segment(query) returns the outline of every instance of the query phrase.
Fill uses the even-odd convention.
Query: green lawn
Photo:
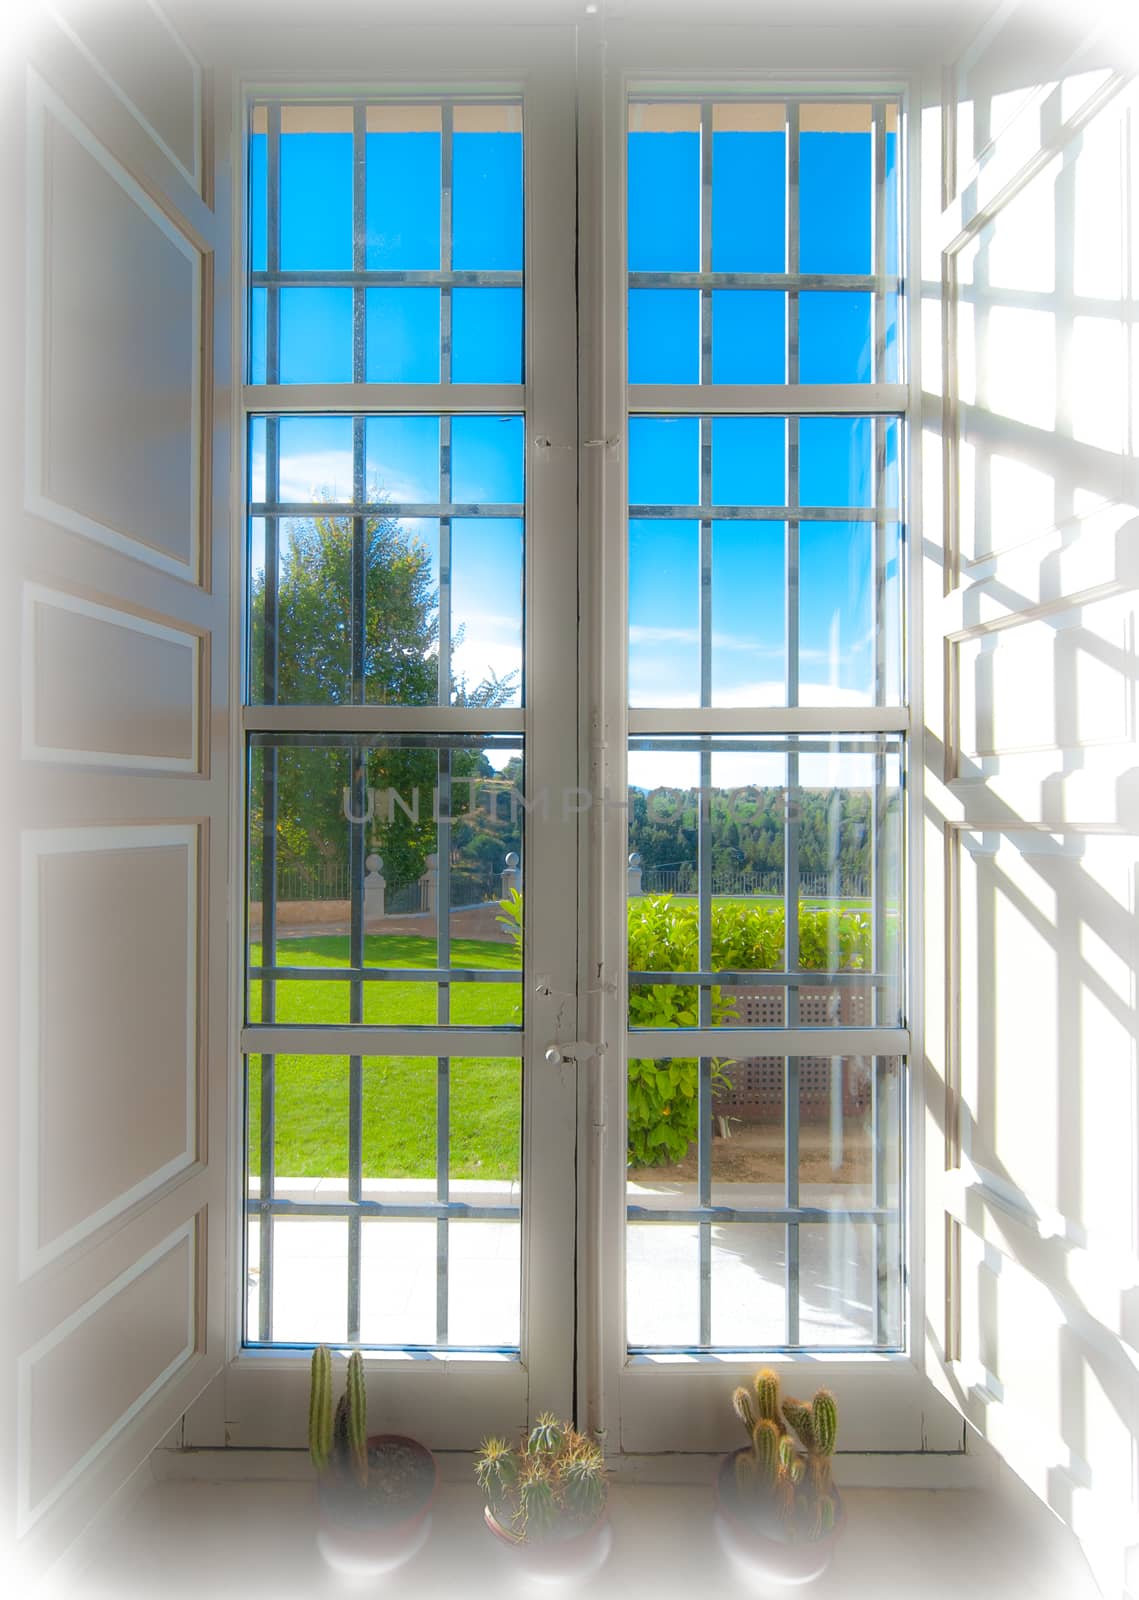
[[[277,1056],[276,1061],[275,1166],[281,1176],[346,1177],[348,1170],[348,1060],[347,1056]],[[363,1176],[434,1178],[435,1174],[436,1058],[401,1056],[363,1059]],[[453,1058],[450,1069],[450,1177],[512,1180],[518,1176],[521,1115],[521,1065],[517,1059]],[[343,980],[281,980],[276,987],[276,1020],[303,1025],[349,1021],[348,983]],[[410,1025],[437,1021],[437,985],[430,983],[373,981],[364,987],[364,1022]],[[451,1021],[468,1025],[510,1024],[520,1021],[521,983],[451,984]],[[434,939],[370,935],[365,942],[365,964],[392,968],[431,967],[437,962]],[[334,935],[280,941],[279,964],[313,968],[345,966],[348,962],[348,938]],[[516,969],[518,960],[512,944],[456,939],[451,946],[452,964],[481,968]],[[260,1174],[260,1057],[249,1058],[248,1145],[251,1174]],[[260,1020],[260,983],[252,984],[250,1020]],[[251,965],[260,962],[260,947],[251,946]]]

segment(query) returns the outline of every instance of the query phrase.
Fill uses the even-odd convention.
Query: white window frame
[[[575,395],[563,380],[575,357],[573,217],[560,204],[575,182],[572,83],[563,70],[574,49],[569,28],[384,31],[382,56],[371,29],[365,50],[353,49],[348,30],[331,31],[319,44],[284,29],[248,41],[248,58],[267,63],[253,72],[218,73],[218,142],[230,156],[234,241],[231,347],[234,374],[246,373],[248,114],[253,98],[336,98],[498,93],[523,100],[525,238],[525,382],[520,385],[244,385],[236,381],[232,398],[234,595],[243,613],[247,579],[247,418],[265,409],[299,413],[521,411],[525,418],[526,528],[525,602],[527,707],[475,713],[461,708],[332,708],[304,710],[245,707],[235,694],[231,747],[235,772],[245,774],[245,732],[275,723],[302,730],[518,731],[525,742],[527,772],[541,770],[555,795],[576,789],[576,674],[576,568]],[[522,1332],[518,1358],[442,1350],[413,1359],[401,1353],[367,1352],[369,1379],[385,1426],[403,1428],[444,1449],[473,1450],[487,1432],[510,1432],[540,1410],[572,1411],[573,1273],[576,1104],[572,1060],[555,1069],[544,1060],[550,1043],[573,1041],[579,1032],[573,1003],[576,951],[574,919],[558,913],[576,900],[576,822],[553,804],[548,817],[527,816],[527,912],[524,971],[547,979],[527,984],[523,1041]],[[309,1376],[309,1349],[243,1346],[245,1240],[243,998],[245,902],[244,787],[234,783],[230,881],[230,1150],[231,1182],[229,1358],[223,1381],[187,1419],[187,1442],[276,1447],[304,1444]],[[428,1055],[452,1053],[456,1042],[441,1028],[414,1036],[358,1028],[354,1041],[358,1053],[414,1048]],[[245,681],[244,619],[235,619],[234,684]],[[359,70],[366,59],[378,61],[375,73]],[[299,1029],[292,1047],[307,1048]]]
[[[467,85],[522,91],[527,152],[527,594],[529,707],[524,715],[530,770],[561,774],[602,800],[624,800],[626,734],[624,378],[625,109],[628,91],[666,85],[705,94],[724,86],[901,94],[906,122],[907,281],[918,284],[918,77],[902,72],[879,78],[829,71],[809,59],[795,73],[771,71],[770,36],[762,28],[645,33],[644,29],[583,27],[384,30],[382,72],[346,77],[339,65],[377,50],[376,30],[331,29],[323,38],[249,29],[237,39],[234,70],[216,73],[220,170],[230,161],[234,242],[232,370],[244,373],[245,115],[248,95],[267,92],[455,90]],[[595,804],[577,822],[577,852],[555,848],[544,892],[533,870],[543,850],[537,838],[529,847],[527,971],[536,978],[577,971],[577,1009],[552,984],[530,985],[525,1050],[530,1083],[550,1071],[543,1056],[548,1043],[592,1039],[558,1076],[540,1125],[530,1116],[524,1157],[532,1185],[524,1230],[523,1351],[514,1365],[444,1355],[415,1361],[373,1354],[368,1367],[385,1400],[385,1418],[445,1448],[470,1449],[481,1434],[547,1406],[568,1414],[576,1385],[578,1424],[596,1433],[612,1456],[717,1451],[736,1441],[727,1400],[734,1383],[753,1372],[759,1358],[626,1359],[623,1306],[625,949],[625,814],[621,805]],[[911,583],[907,652],[910,728],[908,857],[910,1077],[908,1120],[909,1349],[904,1355],[775,1356],[792,1388],[826,1382],[840,1394],[844,1448],[856,1451],[962,1450],[961,1418],[932,1394],[923,1366],[921,1088],[921,701],[919,584]],[[231,863],[231,1300],[226,1378],[188,1418],[186,1442],[295,1447],[303,1442],[308,1354],[241,1347],[244,1183],[242,1060],[237,1046],[244,928],[243,794],[235,784]],[[442,393],[293,385],[273,399],[294,410],[438,409]],[[921,550],[919,321],[912,296],[907,310],[908,538],[911,551]],[[245,416],[266,403],[235,386],[232,405],[234,596],[245,595]],[[574,218],[556,214],[576,182],[579,196],[577,351],[553,305],[573,305]],[[576,591],[581,614],[559,631],[558,606]],[[244,771],[244,730],[234,717],[234,771]],[[554,630],[541,653],[532,648],[542,616]],[[576,646],[583,666],[575,683],[562,669]],[[579,932],[566,934],[565,905],[577,902]],[[243,640],[234,645],[234,683],[242,683]],[[542,168],[558,178],[534,186],[530,174]],[[580,508],[580,538],[575,556],[572,520]],[[803,399],[779,388],[778,406]],[[576,88],[577,172],[572,166]],[[570,1328],[576,1270],[577,1326]],[[411,721],[390,710],[391,727]]]
[[[885,394],[863,384],[861,404],[899,411],[908,434],[907,550],[921,552],[921,395],[919,285],[920,80],[916,74],[772,70],[765,38],[732,29],[729,47],[715,29],[660,33],[650,41],[634,27],[607,28],[604,59],[584,57],[596,76],[601,152],[585,145],[579,179],[583,210],[583,440],[603,442],[582,452],[583,556],[589,623],[591,780],[601,793],[624,796],[629,722],[626,679],[627,556],[626,417],[630,410],[671,410],[680,395],[667,386],[626,386],[626,152],[628,99],[655,90],[706,98],[720,92],[899,96],[904,142],[906,382]],[[854,1452],[962,1451],[961,1417],[933,1393],[925,1371],[922,1172],[921,823],[922,726],[920,580],[910,572],[905,633],[906,714],[879,709],[857,719],[858,728],[904,728],[908,734],[906,848],[907,872],[908,1102],[906,1112],[906,1350],[828,1356],[812,1353],[628,1355],[625,1330],[625,1050],[611,1045],[593,1085],[589,1113],[595,1166],[582,1233],[600,1246],[582,1299],[591,1320],[583,1330],[579,1378],[585,1424],[622,1456],[652,1457],[666,1451],[719,1452],[739,1441],[727,1397],[763,1363],[777,1366],[792,1393],[827,1384],[840,1399],[843,1449]],[[591,1037],[625,1043],[627,1010],[624,867],[628,847],[624,812],[605,806],[590,818],[586,897],[595,981],[587,1023]],[[843,386],[716,387],[700,391],[699,411],[843,410]],[[807,709],[761,714],[765,730],[832,731],[834,714]],[[702,712],[703,731],[757,731],[754,712]],[[847,1050],[898,1052],[897,1032],[874,1045],[848,1034]],[[638,712],[635,731],[667,731],[668,717]],[[732,1051],[725,1029],[718,1029],[706,1048]],[[802,1048],[843,1049],[829,1033]],[[672,713],[674,727],[692,730],[695,713]],[[699,1034],[691,1034],[685,1048],[699,1054]],[[735,1048],[748,1053],[747,1035],[739,1035]]]

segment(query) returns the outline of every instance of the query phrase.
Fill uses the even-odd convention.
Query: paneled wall
[[[5,406],[0,468],[5,543],[3,661],[11,691],[1,750],[4,824],[0,845],[13,940],[3,967],[7,1106],[0,1167],[12,1237],[4,1245],[5,1360],[1,1537],[29,1567],[51,1559],[140,1465],[217,1368],[225,1351],[226,970],[228,558],[225,451],[229,340],[215,348],[214,290],[227,291],[228,198],[206,183],[205,73],[150,0],[68,1],[40,18],[5,64],[2,157],[19,250],[6,254],[0,312]]]

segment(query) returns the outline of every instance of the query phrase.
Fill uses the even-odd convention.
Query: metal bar
[[[366,154],[367,144],[366,107],[362,102],[353,106],[353,275],[361,273],[366,265]],[[366,379],[366,290],[357,280],[353,288],[353,383],[363,384]]]
[[[887,1165],[886,1118],[889,1109],[888,1062],[884,1057],[874,1057],[871,1091],[872,1156],[872,1176],[874,1207],[880,1211],[887,1211]],[[886,1342],[890,1267],[886,1247],[886,1219],[878,1218],[874,1225],[875,1343],[881,1345]]]
[[[907,707],[879,708],[823,707],[765,708],[762,717],[765,734],[798,731],[805,726],[812,732],[832,729],[840,733],[864,732],[873,733],[908,731],[911,713]],[[631,709],[628,714],[628,728],[632,735],[688,733],[696,726],[707,731],[708,736],[748,733],[756,727],[756,711],[750,708],[678,709],[662,707]]]
[[[280,254],[280,153],[281,109],[279,104],[270,103],[267,107],[266,168],[266,264],[271,273],[279,270]],[[279,384],[279,290],[271,285],[266,291],[266,385]]]
[[[449,707],[452,696],[451,652],[452,648],[452,594],[451,579],[452,545],[451,497],[452,471],[451,417],[442,414],[439,420],[440,454],[440,498],[448,503],[448,509],[439,516],[438,583],[438,703],[440,707]],[[520,507],[513,515],[523,515]]]
[[[304,1026],[288,1024],[252,1025],[243,1028],[240,1042],[245,1053],[259,1053],[265,1048],[276,1054],[313,1055],[346,1054],[432,1056],[444,1051],[453,1057],[476,1056],[515,1058],[522,1056],[522,1027],[440,1027],[433,1025],[405,1027],[366,1026],[358,1027],[347,1024]],[[884,1044],[871,1044],[879,1035],[867,1035],[858,1048],[869,1054],[876,1048],[886,1053],[897,1053],[908,1047],[908,1033],[883,1032]]]
[[[631,742],[633,748],[640,750],[666,747],[671,751],[701,750],[711,745],[718,752],[787,752],[787,738],[758,736],[751,739],[728,734],[694,734],[687,738],[667,732],[659,736],[641,735]],[[869,733],[862,739],[852,736],[829,740],[815,736],[796,740],[796,746],[801,754],[832,752],[871,754],[885,740],[887,749],[897,749],[897,741],[888,735]],[[694,722],[698,713],[694,710],[688,714]]]
[[[719,384],[709,387],[693,384],[628,384],[627,405],[630,414],[699,414],[784,415],[790,413],[835,415],[904,414],[910,398],[906,385],[861,383],[802,385],[797,378],[798,351],[796,334],[793,348],[789,342],[789,368],[793,354],[795,377],[789,375],[787,384]],[[792,301],[788,308],[789,338],[795,330],[791,328]],[[250,404],[256,408],[258,391],[253,390]]]
[[[875,1207],[847,1209],[789,1205],[781,1207],[737,1207],[725,1206],[665,1207],[631,1204],[627,1208],[628,1220],[642,1222],[695,1223],[756,1223],[796,1225],[800,1223],[868,1223],[883,1220],[897,1220],[897,1209],[885,1208],[884,1215]],[[787,1341],[792,1344],[798,1343],[797,1337]]]
[[[800,202],[799,183],[800,151],[799,147],[800,121],[799,105],[793,102],[786,106],[786,154],[787,224],[786,259],[789,278],[795,280],[799,279],[800,245]],[[788,386],[799,385],[799,290],[792,282],[787,291],[787,366],[786,373]]]
[[[893,981],[891,975],[846,969],[839,971],[806,970],[714,971],[644,971],[629,969],[629,983],[644,984],[692,985],[703,984],[784,987],[791,985],[805,987],[857,987],[866,984],[882,986]],[[323,967],[316,968],[276,970],[312,972],[322,978],[342,975]]]
[[[711,1059],[705,1056],[700,1059],[699,1070],[698,1135],[698,1201],[701,1210],[711,1209],[712,1189],[712,1118]],[[699,1318],[700,1340],[702,1344],[711,1342],[711,1315],[712,1245],[710,1221],[701,1218],[698,1225],[699,1261]]]
[[[705,1054],[716,1057],[744,1057],[798,1055],[908,1055],[911,1039],[907,1029],[865,1028],[741,1028],[733,1026],[712,1028],[628,1030],[626,1037],[628,1054],[634,1058],[649,1059],[693,1058]],[[325,1039],[312,1053],[328,1054],[331,1048]],[[451,1046],[453,1055],[461,1053]],[[391,1051],[387,1053],[416,1053]]]
[[[274,378],[271,384],[244,386],[242,400],[246,410],[260,414],[342,414],[351,412],[437,414],[443,411],[454,414],[499,414],[523,412],[525,405],[525,388],[520,384],[387,383],[349,384],[281,384]]]
[[[447,968],[413,968],[293,967],[280,965],[273,967],[250,967],[250,978],[267,977],[275,980],[301,981],[416,982],[427,983],[445,981],[471,983],[519,983],[522,977],[518,970]],[[721,981],[717,973],[714,981]]]
[[[453,193],[453,107],[445,103],[441,109],[440,273],[450,277],[453,255]],[[440,289],[440,379],[442,383],[450,384],[452,373],[452,292],[449,283],[443,283]]]
[[[717,506],[713,508],[715,520],[736,521],[779,521],[858,522],[873,523],[877,510],[875,506],[857,507],[803,507],[796,504],[788,506]],[[706,508],[696,505],[666,505],[636,504],[629,507],[630,519],[647,518],[655,520],[701,520]],[[797,426],[798,418],[788,418],[788,427]]]
[[[519,270],[371,270],[353,268],[353,270],[252,272],[249,279],[254,287],[474,287],[520,287],[523,283],[523,273]]]
[[[297,1201],[279,1198],[266,1203],[274,1215],[326,1217],[376,1217],[426,1219],[442,1216],[471,1220],[519,1220],[520,1205],[481,1205],[460,1201],[448,1201],[445,1206],[436,1201],[390,1203],[363,1199],[355,1201],[345,1200]],[[258,1212],[261,1208],[259,1202],[250,1198],[245,1205],[248,1212]]]
[[[450,1136],[450,1060],[440,1056],[437,1060],[436,1083],[436,1197],[439,1205],[445,1207],[450,1203],[449,1178]],[[443,1345],[448,1342],[449,1298],[449,1213],[437,1216],[436,1229],[436,1344]]]
[[[332,520],[357,514],[393,519],[403,517],[460,517],[521,518],[525,508],[520,504],[402,502],[370,501],[362,495],[359,500],[341,502],[253,502],[249,508],[252,516],[273,515],[288,517],[309,517],[318,515]],[[450,417],[440,419],[449,423]]]
[[[363,968],[365,953],[364,892],[368,782],[366,747],[350,750],[351,820],[348,824],[350,913],[349,938],[349,965],[355,968]],[[364,703],[367,617],[366,518],[354,517],[350,595],[351,617],[351,698],[357,704]],[[363,1056],[354,1053],[349,1059],[349,1120],[348,1133],[349,1197],[355,1201],[362,1197],[363,1169]],[[348,1221],[347,1341],[356,1343],[360,1335],[361,1222],[357,1215]],[[353,419],[353,494],[362,498],[365,467],[365,426],[363,418]],[[350,1025],[359,1026],[364,1022],[364,986],[357,978],[349,981]],[[362,360],[362,338],[358,352]],[[359,328],[362,335],[362,307]]]
[[[522,735],[526,714],[521,707],[491,708],[392,706],[369,704],[365,706],[253,706],[243,709],[245,730],[258,734],[315,733],[344,735],[345,739],[359,735],[371,734],[389,739],[450,740],[453,748],[471,748],[471,736],[478,734],[481,746],[505,735]]]
[[[785,1279],[786,1299],[786,1337],[789,1345],[799,1343],[800,1305],[800,1251],[799,1222],[805,1214],[799,1203],[799,1138],[800,1082],[799,1060],[798,1056],[788,1056],[785,1063],[785,1105],[784,1109],[785,1163],[785,1197],[787,1210]]]
[[[873,232],[874,269],[873,312],[873,376],[876,381],[886,381],[886,296],[889,291],[886,284],[886,104],[882,101],[874,101],[872,107],[872,147],[874,195]],[[896,279],[893,293],[898,291]]]
[[[641,271],[628,273],[629,289],[676,288],[711,290],[805,290],[872,293],[881,281],[875,274],[807,274],[740,272],[717,272],[710,269],[697,272],[671,272]],[[886,284],[894,289],[900,288],[901,278],[893,276],[886,279]],[[320,275],[320,281],[331,281],[331,275]]]

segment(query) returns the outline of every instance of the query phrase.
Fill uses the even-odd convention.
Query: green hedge
[[[699,1065],[695,1058],[635,1059],[628,1062],[628,1160],[633,1167],[679,1161],[697,1135]],[[699,971],[698,905],[663,895],[631,899],[628,903],[628,957],[630,971]],[[712,904],[712,969],[777,970],[783,967],[784,909],[778,904],[753,906],[729,902]],[[801,907],[799,911],[799,968],[806,970],[859,970],[871,966],[871,918],[868,911]],[[629,1020],[631,1027],[693,1027],[698,1023],[698,990],[692,985],[630,985]],[[712,1025],[730,1025],[736,1016],[730,988],[711,987]],[[730,1083],[729,1063],[713,1064],[713,1085]]]

